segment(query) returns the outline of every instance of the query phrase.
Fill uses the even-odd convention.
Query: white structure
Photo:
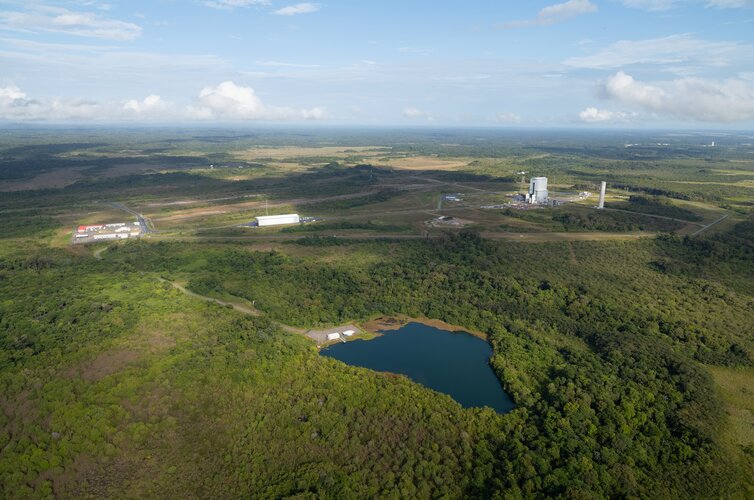
[[[527,201],[530,203],[536,203],[540,204],[545,203],[548,201],[547,177],[532,177],[530,181],[529,191],[527,195]]]
[[[337,333],[331,333],[327,334],[327,339],[328,341],[340,339],[340,334],[336,332]]]
[[[300,223],[300,218],[298,214],[285,214],[283,215],[261,216],[256,217],[257,222],[259,227],[279,225],[292,224],[296,224]]]
[[[343,332],[343,335],[347,337],[353,336],[355,333],[355,331],[353,330],[347,330]]]
[[[607,182],[603,181],[601,183],[600,194],[599,198],[598,209],[602,209],[604,208],[604,204],[606,191],[606,183]]]

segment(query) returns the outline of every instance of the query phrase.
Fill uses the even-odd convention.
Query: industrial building
[[[548,201],[548,190],[547,185],[548,181],[547,177],[534,177],[530,179],[530,184],[528,192],[526,195],[526,202],[534,204],[546,204]]]
[[[79,225],[74,233],[73,243],[88,243],[107,240],[118,240],[141,236],[141,227],[138,222],[130,223],[121,222],[116,223],[89,225]]]
[[[280,225],[293,224],[297,224],[301,222],[300,218],[298,214],[284,214],[282,215],[260,216],[256,217],[257,225],[260,227]]]

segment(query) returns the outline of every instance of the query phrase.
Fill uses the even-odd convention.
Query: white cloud
[[[26,99],[26,94],[17,87],[13,86],[7,87],[0,87],[0,103],[9,103],[16,100],[21,100]]]
[[[678,34],[660,38],[631,41],[623,40],[606,47],[594,54],[587,56],[570,58],[564,61],[565,65],[578,68],[589,68],[594,69],[617,68],[635,64],[649,64],[666,66],[692,63],[700,66],[717,67],[731,66],[754,56],[754,46],[732,42],[714,41],[700,39],[691,34]]]
[[[313,120],[325,118],[324,108],[299,109],[265,106],[255,94],[252,88],[239,86],[228,80],[215,87],[205,87],[200,91],[197,106],[179,106],[165,101],[158,95],[150,95],[142,100],[113,101],[101,102],[91,100],[55,98],[38,100],[29,98],[26,93],[16,86],[0,87],[0,121],[72,121],[81,120],[107,122],[128,121],[143,121],[162,122],[182,120],[215,120],[226,121],[249,120]]]
[[[506,28],[520,28],[534,26],[543,26],[555,24],[580,15],[597,11],[598,7],[589,0],[569,0],[563,3],[551,5],[540,10],[536,18],[527,20],[512,21],[502,24],[501,27]]]
[[[407,118],[417,119],[416,118],[432,119],[432,115],[429,113],[421,110],[415,107],[408,107],[403,110],[403,117]]]
[[[247,7],[255,5],[269,5],[269,0],[207,0],[203,2],[206,6],[218,9],[229,10],[240,7]]]
[[[276,15],[289,16],[301,14],[310,13],[318,11],[321,7],[317,4],[311,3],[299,3],[294,5],[284,7],[273,12]]]
[[[191,108],[190,112],[193,117],[199,119],[244,120],[273,120],[320,119],[324,117],[325,113],[323,108],[314,108],[307,110],[298,110],[286,107],[276,107],[264,105],[251,87],[240,86],[231,81],[225,81],[214,87],[209,86],[202,89],[199,94],[199,107]]]
[[[636,115],[633,113],[619,112],[600,109],[593,107],[589,107],[580,112],[579,116],[580,120],[586,123],[599,123],[622,122],[628,121]]]
[[[80,99],[66,100],[62,99],[38,100],[29,98],[26,94],[17,87],[11,86],[0,89],[0,120],[35,121],[80,120],[106,120],[115,116],[122,116],[123,107],[115,103],[102,104],[95,101]]]
[[[516,124],[522,122],[522,118],[518,115],[514,113],[506,112],[508,113],[500,113],[495,117],[495,121],[499,123]]]
[[[78,36],[127,41],[135,39],[141,35],[142,28],[135,24],[106,18],[98,14],[89,12],[76,12],[63,8],[47,6],[34,6],[29,10],[24,12],[16,11],[6,11],[0,12],[0,27],[7,29],[26,32],[52,32]]]
[[[143,113],[156,110],[164,109],[166,105],[158,95],[150,95],[141,101],[135,100],[129,100],[123,105],[123,109],[127,111],[132,111],[136,113]]]
[[[732,122],[754,120],[754,86],[749,82],[738,79],[719,81],[696,78],[682,78],[670,81],[651,84],[638,81],[622,71],[609,77],[602,87],[605,97],[628,105],[632,105],[658,115],[703,122]]]

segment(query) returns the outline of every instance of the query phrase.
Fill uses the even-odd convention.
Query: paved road
[[[513,233],[508,232],[492,233],[485,232],[481,235],[488,239],[528,242],[581,241],[625,240],[656,236],[659,233],[649,232],[621,232],[617,233],[595,232],[571,232],[553,233],[549,232]],[[281,234],[234,236],[173,236],[162,234],[157,238],[173,241],[251,241],[291,241],[313,236],[309,234]],[[398,240],[414,240],[443,238],[446,231],[434,230],[426,234],[376,233],[341,234],[335,237],[347,240],[379,240],[383,239]],[[331,237],[331,235],[323,234],[319,237]]]
[[[645,216],[655,218],[669,220],[679,222],[686,224],[690,224],[700,226],[704,225],[698,222],[675,218],[672,217],[653,214],[646,213],[614,208],[605,207],[599,210],[613,211],[626,213]],[[596,207],[593,208],[597,209]]]
[[[690,235],[691,237],[696,236],[716,225],[724,220],[730,216],[727,214],[713,222],[705,226],[704,226],[695,232]]]
[[[245,314],[256,316],[261,315],[261,312],[253,308],[239,304],[227,302],[222,300],[197,294],[187,289],[178,283],[166,280],[161,277],[157,279],[162,282],[170,283],[175,288],[187,295],[196,298],[206,301],[216,303],[223,306],[230,306],[234,309]]]
[[[137,219],[141,227],[141,234],[144,235],[158,231],[150,229],[147,219],[141,214],[135,211],[120,203],[116,202],[107,202],[106,204],[114,208],[124,211],[137,217]]]
[[[278,322],[273,322],[286,332],[304,335],[317,342],[317,346],[328,344],[327,333],[340,332],[350,329],[358,332],[362,330],[354,324],[350,324],[319,330],[310,329],[308,330],[294,327]],[[175,288],[188,296],[209,302],[213,302],[223,306],[230,306],[234,309],[242,313],[254,316],[259,316],[264,313],[251,307],[240,305],[242,304],[233,303],[195,293],[187,289],[183,286],[175,282],[158,277],[159,282],[169,283]]]

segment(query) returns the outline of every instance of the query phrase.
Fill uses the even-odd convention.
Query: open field
[[[728,436],[735,445],[746,447],[754,446],[754,369],[744,369],[709,367],[708,369],[712,375],[723,397],[726,411],[730,417],[731,425]]]
[[[257,147],[241,151],[234,152],[233,155],[239,159],[250,160],[269,159],[278,160],[305,157],[322,157],[324,158],[335,157],[343,158],[357,155],[366,157],[379,155],[385,149],[381,147],[365,146],[355,146],[343,147],[333,146],[309,147],[283,146],[285,147]]]
[[[407,170],[426,170],[435,171],[460,170],[467,166],[471,160],[465,160],[445,159],[434,156],[415,156],[398,158],[388,157],[378,158],[379,164],[396,168]]]

